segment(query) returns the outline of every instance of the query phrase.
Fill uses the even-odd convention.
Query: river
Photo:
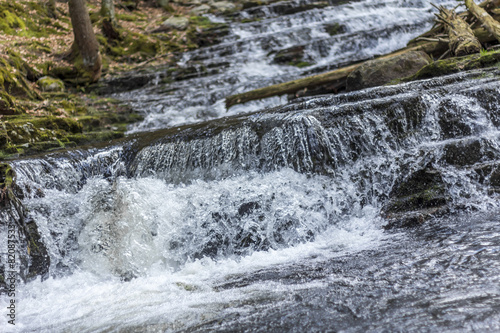
[[[130,128],[130,137],[109,147],[95,147],[12,161],[28,221],[35,222],[51,261],[46,275],[18,285],[16,332],[380,332],[405,331],[447,332],[466,331],[495,332],[500,330],[500,162],[500,70],[496,67],[410,83],[368,89],[357,92],[303,98],[289,102],[283,96],[224,109],[224,96],[303,76],[397,49],[432,26],[433,10],[428,1],[352,1],[279,17],[271,5],[241,15],[265,15],[254,22],[231,24],[231,32],[221,44],[185,54],[179,66],[214,68],[218,71],[174,82],[155,80],[141,89],[114,95],[146,114],[144,121]],[[430,169],[438,175],[446,196],[447,210],[412,228],[386,228],[391,223],[384,213],[396,189],[413,174]],[[301,68],[273,63],[273,51],[303,44],[309,66]],[[325,33],[325,25],[342,24],[344,31],[332,37]],[[308,1],[290,1],[292,7]],[[3,225],[0,234],[6,238],[7,230]],[[448,6],[455,2],[437,1]],[[9,300],[2,294],[2,304]]]

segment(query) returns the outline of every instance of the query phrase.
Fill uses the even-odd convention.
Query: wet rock
[[[23,205],[20,200],[24,197],[23,191],[15,182],[16,175],[13,169],[8,164],[0,163],[0,228],[7,230],[15,230],[14,237],[17,242],[14,250],[20,266],[19,271],[20,278],[24,281],[32,280],[38,276],[47,277],[50,264],[50,259],[46,248],[42,241],[36,225],[33,221],[27,221],[27,213]],[[0,258],[0,267],[2,271],[10,270],[4,258]],[[0,281],[0,289],[3,289],[3,281]]]
[[[121,75],[112,77],[106,80],[106,79],[101,80],[100,82],[91,86],[92,89],[97,93],[103,95],[109,95],[115,93],[128,91],[140,88],[144,86],[154,79],[155,75],[153,74],[143,74],[136,72],[132,72]]]
[[[65,90],[65,86],[63,82],[61,80],[47,76],[41,77],[43,78],[38,79],[37,83],[41,90],[45,92],[62,92]]]
[[[474,166],[474,170],[477,174],[479,178],[478,179],[479,183],[488,186],[488,191],[492,193],[500,193],[500,162],[496,161],[494,162],[490,162],[477,165]]]
[[[446,139],[454,138],[462,136],[467,136],[472,134],[471,124],[467,117],[462,116],[466,113],[459,113],[455,112],[457,105],[450,105],[450,101],[446,101],[441,104],[439,110],[439,124],[441,128],[442,132],[443,138]]]
[[[500,187],[500,166],[499,166],[490,174],[489,181],[491,185],[496,187]]]
[[[338,23],[333,23],[335,24],[331,24],[325,25],[325,32],[327,32],[330,36],[334,36],[345,32],[346,30],[345,26],[341,25]]]
[[[211,46],[220,43],[223,39],[223,38],[229,34],[229,28],[226,24],[223,24],[204,29],[200,31],[197,30],[194,34],[196,43],[199,47]]]
[[[248,215],[250,214],[255,210],[260,208],[260,206],[258,202],[249,202],[241,205],[238,210],[238,214],[241,216]]]
[[[449,199],[442,176],[438,171],[429,166],[413,173],[408,177],[399,182],[390,193],[390,199],[383,209],[383,215],[388,221],[387,228],[410,227],[416,226],[433,216],[440,215],[446,213],[449,209],[448,205]]]
[[[315,9],[320,9],[326,7],[330,5],[328,1],[314,1],[306,3],[303,3],[297,6],[297,4],[292,2],[286,1],[278,1],[273,7],[274,12],[280,15],[289,15],[310,10]]]
[[[383,85],[388,83],[393,80],[403,78],[414,74],[419,71],[422,67],[428,65],[431,61],[430,57],[424,52],[420,51],[411,51],[400,55],[386,59],[376,59],[365,63],[355,70],[348,76],[346,85],[348,91],[359,90],[365,88]]]
[[[183,30],[186,30],[189,24],[189,19],[186,17],[171,17],[164,21],[161,26],[164,28],[169,29]]]
[[[211,8],[209,5],[204,4],[199,6],[198,6],[190,10],[190,15],[196,16],[207,13]]]
[[[295,63],[302,62],[304,57],[304,53],[305,47],[303,46],[295,46],[285,49],[281,50],[276,53],[274,57],[273,62],[279,64],[291,64]]]
[[[454,142],[449,144],[445,146],[444,151],[444,158],[445,162],[452,165],[461,166],[471,165],[479,162],[482,158],[483,154],[482,155],[481,142],[476,139],[466,139],[458,142]]]
[[[243,10],[247,9],[261,6],[266,5],[269,3],[269,0],[249,0],[251,1],[247,1],[243,2],[242,7]]]

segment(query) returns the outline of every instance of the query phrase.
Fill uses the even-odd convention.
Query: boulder
[[[232,3],[227,1],[219,1],[211,3],[211,5],[216,11],[221,12],[230,12],[235,10],[236,8],[235,4]]]
[[[158,5],[163,8],[167,10],[169,10],[170,6],[170,0],[157,0]]]
[[[186,30],[189,24],[189,19],[186,17],[171,17],[162,23],[162,27],[170,29],[182,30]]]
[[[52,77],[47,76],[41,77],[43,78],[38,79],[37,83],[41,90],[45,92],[61,92],[65,90],[65,86],[63,82],[63,81],[60,80]]]
[[[211,8],[209,5],[204,4],[199,6],[198,6],[190,10],[190,14],[194,16],[196,16],[207,13]]]
[[[383,85],[388,83],[396,79],[400,79],[415,74],[422,68],[431,62],[431,58],[423,51],[410,51],[400,55],[389,58],[371,60],[366,62],[351,73],[347,78],[346,88],[349,91],[359,90],[365,88]]]

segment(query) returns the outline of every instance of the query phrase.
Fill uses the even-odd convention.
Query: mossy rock
[[[0,90],[0,115],[8,115],[21,114],[19,113],[23,112],[16,107],[15,99],[4,91]]]
[[[45,92],[62,92],[65,90],[65,86],[62,80],[47,76],[44,76],[37,81],[37,83],[41,90]]]
[[[186,30],[189,25],[189,19],[186,17],[178,17],[172,16],[162,23],[162,26],[166,28],[170,28],[178,30]]]
[[[395,79],[409,76],[416,73],[431,62],[430,58],[424,51],[410,51],[399,55],[388,58],[375,59],[364,63],[348,75],[346,82],[346,90],[349,91],[359,90],[365,88],[383,85],[388,83]]]
[[[335,24],[331,24],[325,25],[325,32],[329,34],[330,36],[334,36],[345,32],[346,31],[346,27],[337,23],[333,23]]]
[[[12,187],[13,181],[14,183],[15,174],[13,170],[9,164],[5,163],[0,163],[0,189],[4,189]]]

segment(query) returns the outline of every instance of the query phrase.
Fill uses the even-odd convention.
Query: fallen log
[[[226,97],[226,109],[228,109],[234,105],[260,99],[294,93],[300,90],[307,88],[309,89],[326,84],[333,83],[341,80],[345,81],[348,75],[364,63],[359,63],[332,71],[283,83],[273,85]],[[387,58],[394,57],[406,52],[413,51],[423,51],[429,54],[435,53],[438,50],[443,50],[443,43],[435,42],[429,42],[409,48],[405,48],[379,58]]]
[[[500,23],[487,13],[484,9],[479,6],[472,0],[465,0],[465,4],[468,9],[482,24],[488,31],[492,35],[500,42]]]
[[[226,108],[228,109],[234,105],[254,100],[275,96],[293,93],[302,89],[314,87],[338,80],[344,79],[353,71],[360,66],[360,64],[356,64],[333,71],[287,82],[273,85],[239,94],[226,97]]]
[[[449,48],[454,55],[461,56],[476,53],[481,50],[481,44],[475,36],[472,30],[464,19],[463,19],[453,10],[449,10],[441,6],[438,9],[440,14],[436,14],[438,22],[442,23],[446,28],[449,39]]]
[[[496,8],[496,7],[500,7],[500,0],[486,0],[479,4],[478,6],[485,9],[485,10],[490,11]]]

